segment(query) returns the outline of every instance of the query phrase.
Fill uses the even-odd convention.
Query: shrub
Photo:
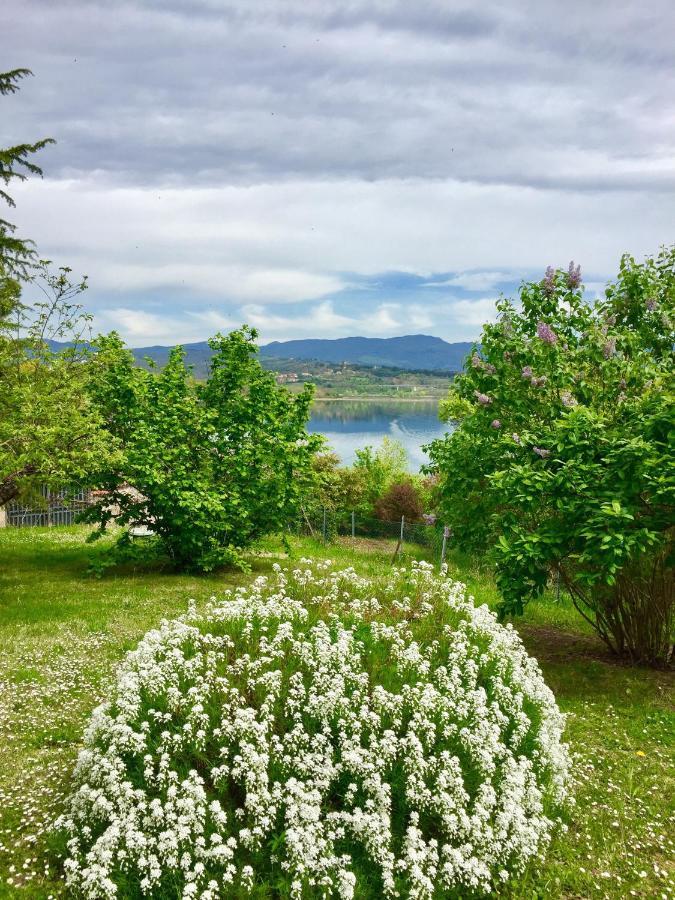
[[[552,574],[558,574],[577,607],[611,649],[636,661],[665,662],[672,652],[675,603],[672,573],[675,490],[673,346],[675,342],[675,246],[642,263],[624,256],[618,278],[596,304],[584,299],[578,266],[562,272],[549,269],[541,282],[522,285],[519,308],[505,299],[498,304],[499,320],[484,327],[481,342],[454,383],[445,407],[445,415],[460,422],[454,433],[431,446],[431,457],[440,477],[441,511],[463,550],[495,551],[503,614],[520,613],[528,599],[542,592]]]
[[[100,472],[95,484],[108,492],[86,515],[104,530],[117,507],[119,524],[146,524],[158,537],[162,548],[177,568],[207,571],[228,563],[242,566],[242,550],[267,533],[278,532],[297,515],[304,482],[308,478],[313,455],[322,439],[305,432],[313,390],[309,386],[295,397],[276,383],[273,374],[263,370],[256,356],[255,331],[245,327],[226,336],[217,336],[208,343],[213,352],[205,384],[194,385],[181,347],[174,348],[164,369],[158,373],[138,368],[117,335],[99,338],[91,368],[90,393],[111,434],[120,442],[121,460]]]
[[[439,891],[466,895],[494,890],[546,849],[566,793],[568,753],[561,739],[563,720],[534,660],[526,654],[512,626],[500,626],[486,607],[475,608],[463,585],[433,576],[427,563],[396,570],[389,581],[374,581],[302,559],[297,570],[257,578],[250,589],[240,588],[198,615],[196,610],[147,634],[122,665],[110,700],[94,712],[75,771],[75,788],[61,824],[67,836],[66,874],[69,887],[89,898],[144,896],[213,898],[243,896],[430,897]]]
[[[424,511],[424,505],[417,486],[410,477],[401,481],[392,483],[382,496],[375,502],[375,511],[376,517],[382,520],[391,522],[400,520],[403,515],[408,522],[420,522]]]

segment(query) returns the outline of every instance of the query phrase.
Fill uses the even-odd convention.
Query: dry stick
[[[310,535],[312,538],[316,537],[310,521],[305,510],[304,506],[301,506],[301,511],[306,523],[310,533]]]

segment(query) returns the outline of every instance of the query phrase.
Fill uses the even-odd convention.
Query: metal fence
[[[389,539],[396,542],[394,552],[395,556],[407,545],[421,546],[429,549],[432,556],[437,557],[441,565],[445,559],[446,550],[450,533],[449,529],[436,521],[421,522],[417,521],[408,521],[404,515],[397,521],[388,521],[351,511],[326,509],[303,514],[291,528],[291,532],[300,535],[310,536],[327,543],[341,537],[380,539]]]
[[[91,505],[92,499],[90,491],[76,488],[54,490],[43,485],[39,492],[39,496],[33,504],[11,503],[5,507],[6,525],[16,527],[69,525],[74,524],[79,513]]]
[[[430,517],[428,521],[408,521],[403,515],[400,520],[388,521],[354,511],[339,510],[325,508],[308,512],[303,510],[301,515],[288,529],[291,534],[310,536],[328,543],[340,537],[375,539],[390,539],[394,543],[393,556],[397,556],[405,547],[414,545],[427,548],[432,556],[442,564],[445,558],[447,542],[450,535],[449,530]],[[92,491],[75,488],[57,490],[42,486],[38,500],[31,505],[10,502],[5,509],[7,526],[19,527],[72,525],[76,523],[78,514],[94,503]]]

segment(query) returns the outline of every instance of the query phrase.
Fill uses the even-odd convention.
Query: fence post
[[[399,539],[392,558],[392,564],[394,563],[401,549],[404,537],[404,529],[405,517],[403,514],[401,518],[400,534]]]
[[[322,531],[324,545],[327,541],[327,513],[325,505],[323,508],[323,518]]]
[[[442,571],[445,560],[447,545],[447,540],[450,534],[450,530],[448,526],[444,526],[443,535],[441,555],[440,570]]]
[[[351,515],[351,534],[353,540],[355,537],[355,512],[356,511],[352,510]]]

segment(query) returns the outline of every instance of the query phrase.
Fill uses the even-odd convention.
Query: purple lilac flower
[[[619,386],[621,390],[625,390],[627,386],[627,381],[623,378],[619,381]]]
[[[489,374],[494,374],[496,373],[496,369],[494,365],[487,362],[484,366],[484,370]]]
[[[568,287],[571,289],[577,288],[581,282],[581,276],[580,265],[574,266],[574,261],[571,261],[568,268],[567,283]]]
[[[426,525],[435,525],[437,518],[435,514],[423,514],[422,518]]]
[[[658,301],[654,298],[648,298],[646,301],[646,306],[647,310],[651,311],[655,311],[658,306]]]
[[[516,444],[521,445],[522,441],[520,437],[517,433],[513,433],[512,435],[512,439]]]
[[[533,452],[542,458],[546,458],[551,455],[549,450],[537,447],[533,447]]]
[[[540,387],[545,385],[547,381],[547,376],[540,376],[538,377],[532,377],[531,382],[532,386],[536,387]]]
[[[470,359],[471,364],[473,368],[483,368],[483,362],[478,355],[474,353]]]
[[[504,351],[503,353],[503,357],[505,361],[510,361],[512,357],[512,355],[510,351]]]
[[[531,367],[529,366],[524,366],[521,373],[523,379],[531,379],[533,376],[533,371]]]
[[[555,271],[552,266],[548,266],[546,270],[542,285],[545,294],[549,296],[555,291]]]
[[[478,403],[482,405],[486,406],[492,403],[492,399],[489,396],[478,391],[474,391],[474,395]]]
[[[603,355],[605,359],[611,358],[614,354],[616,350],[616,339],[611,338],[604,344],[603,349]]]
[[[615,315],[611,315],[606,317],[606,321],[608,326],[614,326],[616,323],[616,317]]]
[[[564,391],[561,396],[561,400],[564,407],[571,408],[577,405],[577,401],[569,391]]]
[[[537,335],[542,341],[550,345],[555,345],[558,339],[555,333],[547,323],[540,321],[537,325]]]
[[[501,421],[498,419],[494,419],[491,423],[491,427],[494,429],[500,429],[501,427]]]
[[[449,526],[445,526],[444,529],[443,534],[444,538],[449,539],[452,535],[452,530]]]

